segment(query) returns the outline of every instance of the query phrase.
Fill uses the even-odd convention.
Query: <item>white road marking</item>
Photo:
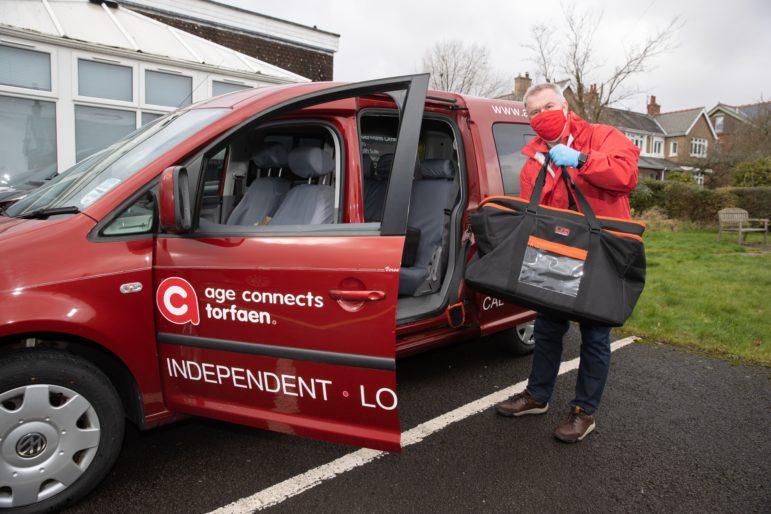
[[[368,449],[360,449],[330,462],[293,477],[213,511],[208,514],[245,514],[266,508],[282,502],[339,475],[373,461],[387,454],[387,452]],[[528,380],[524,380],[515,384],[464,405],[421,424],[403,433],[401,439],[403,448],[420,442],[427,437],[454,423],[486,410],[524,389]],[[579,358],[561,363],[559,375],[578,369]],[[615,351],[634,342],[637,338],[633,336],[611,343],[611,351]]]

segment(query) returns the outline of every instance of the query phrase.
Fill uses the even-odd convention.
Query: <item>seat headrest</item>
[[[394,158],[394,154],[388,153],[380,156],[375,168],[374,173],[374,178],[383,181],[388,180],[392,169]]]
[[[282,168],[287,166],[288,162],[288,157],[286,149],[279,143],[268,143],[255,151],[252,156],[253,163],[259,168]]]
[[[421,174],[423,179],[443,179],[452,180],[455,175],[455,165],[453,161],[445,159],[427,159],[421,162]]]
[[[367,154],[362,154],[361,163],[362,173],[362,177],[368,180],[373,179],[374,171],[374,164],[372,158]]]
[[[317,147],[299,147],[292,150],[288,156],[289,165],[293,173],[301,177],[306,178],[317,177],[325,175],[334,171],[335,165],[335,160],[329,153]]]

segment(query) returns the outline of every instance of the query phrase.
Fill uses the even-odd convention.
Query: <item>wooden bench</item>
[[[719,223],[718,242],[723,232],[738,232],[738,244],[742,244],[742,240],[743,234],[751,232],[762,232],[764,237],[764,245],[767,245],[768,225],[770,220],[766,219],[761,219],[749,218],[746,210],[738,208],[726,208],[718,211]]]

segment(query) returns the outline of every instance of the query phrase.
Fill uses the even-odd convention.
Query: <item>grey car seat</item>
[[[334,222],[334,187],[330,185],[307,183],[293,186],[286,195],[271,220],[270,225],[289,225],[328,224]],[[317,147],[298,147],[291,151],[288,156],[289,166],[295,175],[308,179],[320,177],[332,173],[335,169],[335,159],[327,152]]]
[[[449,218],[445,211],[456,199],[458,192],[458,184],[455,180],[456,171],[454,161],[442,159],[429,159],[422,162],[420,168],[422,178],[414,181],[411,196],[410,207],[407,225],[419,229],[420,234],[414,266],[402,266],[400,272],[399,295],[418,296],[431,293],[439,289],[447,257],[447,225]]]
[[[369,156],[364,155],[362,162],[364,169],[363,189],[364,217],[365,222],[373,222],[382,221],[383,212],[388,185],[388,181],[393,163],[393,154],[383,154],[378,160],[376,165],[373,165]]]
[[[258,176],[252,182],[241,200],[227,219],[227,225],[254,225],[263,221],[274,214],[284,196],[291,187],[290,181],[280,176]],[[278,173],[288,165],[288,154],[282,145],[278,143],[272,143],[258,149],[252,156],[252,162],[260,170],[266,170],[270,173]]]

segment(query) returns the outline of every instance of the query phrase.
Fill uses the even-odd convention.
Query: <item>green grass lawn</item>
[[[683,231],[677,232],[648,230],[645,235],[647,266],[646,286],[633,314],[621,331],[624,335],[639,335],[645,340],[665,342],[741,361],[771,366],[771,248],[763,248],[759,235],[749,235],[751,246],[737,246],[736,234],[724,235],[720,244],[716,240],[716,232],[702,231]]]

